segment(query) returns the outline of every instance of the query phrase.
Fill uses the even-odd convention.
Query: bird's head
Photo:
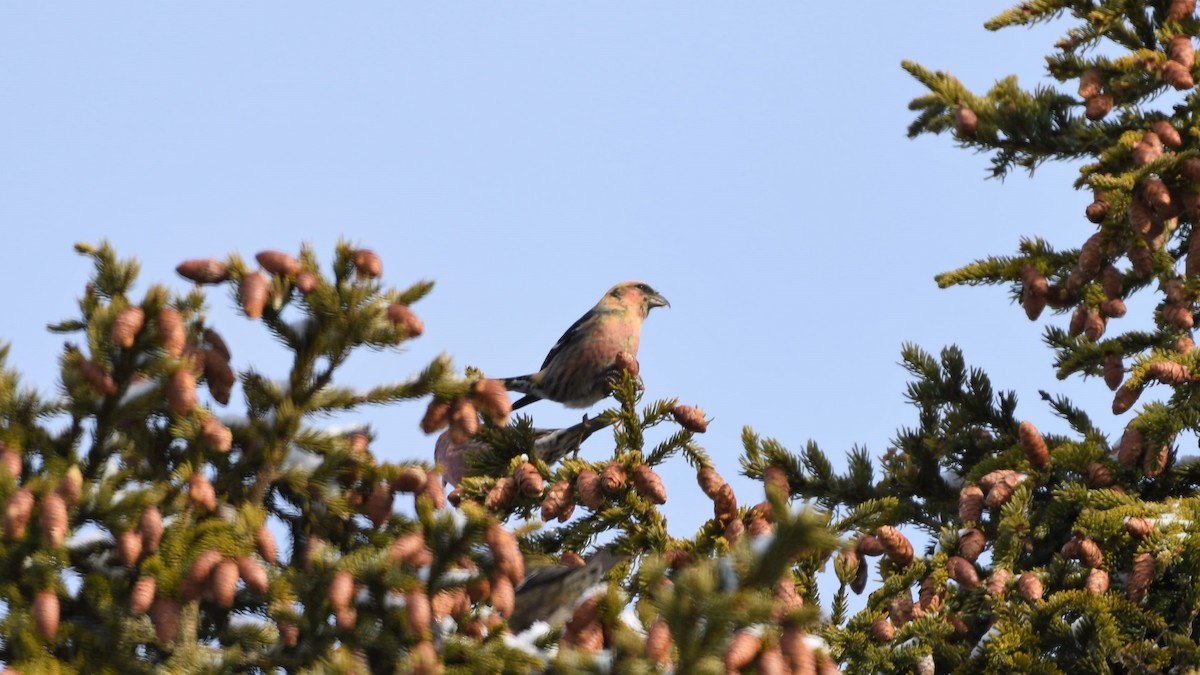
[[[661,295],[647,284],[639,281],[628,281],[616,285],[609,290],[602,302],[612,303],[627,309],[635,310],[644,318],[654,307],[669,307],[670,305],[666,298]]]

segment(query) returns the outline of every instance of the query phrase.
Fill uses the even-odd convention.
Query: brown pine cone
[[[48,547],[56,549],[64,546],[68,529],[68,515],[66,506],[61,496],[54,492],[49,492],[42,496],[40,504],[39,523],[42,531],[43,539]]]
[[[356,268],[356,273],[362,277],[374,278],[382,275],[382,263],[380,257],[372,250],[363,248],[359,249],[354,252],[354,264]]]
[[[130,567],[135,567],[140,557],[143,546],[143,541],[141,536],[137,531],[131,530],[117,533],[116,540],[116,545],[119,558],[123,566]]]
[[[415,587],[405,592],[405,605],[408,627],[420,635],[428,637],[432,618],[431,600],[421,587]]]
[[[798,624],[788,624],[781,633],[779,640],[779,647],[792,672],[806,675],[817,673],[817,669],[815,657],[808,645],[805,632]]]
[[[583,469],[579,473],[576,479],[576,488],[579,494],[581,503],[590,510],[595,511],[599,509],[604,502],[604,496],[600,484],[599,475],[594,471],[590,469]]]
[[[1025,457],[1035,468],[1042,469],[1048,465],[1049,457],[1049,452],[1043,436],[1031,422],[1024,420],[1019,427],[1019,438]]]
[[[986,545],[986,539],[983,531],[977,528],[967,528],[960,536],[958,545],[958,549],[960,556],[968,561],[972,562],[976,561]]]
[[[422,468],[416,467],[407,467],[399,473],[394,482],[394,485],[398,491],[413,494],[421,492],[424,489],[427,478],[427,474]]]
[[[506,425],[512,408],[508,393],[503,383],[498,380],[484,378],[473,382],[471,388],[471,397],[477,408],[497,425],[502,426]]]
[[[984,493],[978,486],[972,485],[965,485],[960,492],[958,504],[958,510],[960,519],[965,523],[978,523],[981,517],[984,503]]]
[[[870,629],[871,636],[878,642],[883,643],[891,642],[894,638],[895,632],[895,628],[887,618],[881,617],[872,622]]]
[[[958,132],[961,136],[972,137],[976,134],[978,123],[978,119],[976,114],[973,110],[961,104],[955,108],[955,125]]]
[[[215,349],[207,349],[202,351],[204,360],[203,371],[210,393],[215,400],[223,406],[229,403],[232,388],[236,380],[236,376],[230,365],[230,361]]]
[[[1111,390],[1115,390],[1119,387],[1124,375],[1124,365],[1121,353],[1110,353],[1105,355],[1103,363],[1104,382]]]
[[[171,375],[168,380],[165,391],[168,409],[174,417],[185,417],[197,406],[196,383],[196,378],[189,367],[179,367]]]
[[[670,654],[672,642],[672,638],[668,624],[662,616],[657,616],[648,630],[645,650],[646,656],[660,666],[666,666],[670,661]]]
[[[1117,463],[1124,468],[1132,468],[1138,465],[1145,450],[1143,432],[1128,424],[1117,447]]]
[[[1078,91],[1080,98],[1089,99],[1096,97],[1101,93],[1102,86],[1104,81],[1102,72],[1097,68],[1093,67],[1085,70],[1080,77],[1080,83]]]
[[[477,410],[469,398],[465,397],[457,397],[451,405],[449,414],[450,434],[451,441],[457,444],[467,443],[478,433],[479,425]]]
[[[1088,98],[1085,105],[1085,117],[1091,121],[1098,121],[1104,118],[1112,109],[1114,105],[1114,101],[1111,96],[1104,94],[1098,94],[1098,95]]]
[[[1141,553],[1134,558],[1131,571],[1126,582],[1126,589],[1127,597],[1135,603],[1143,600],[1155,575],[1156,563],[1151,553]]]
[[[516,468],[513,475],[518,493],[525,497],[531,497],[540,496],[544,490],[544,480],[536,466],[528,462],[524,462]]]
[[[38,592],[35,597],[31,606],[31,612],[37,632],[47,641],[54,641],[60,624],[60,605],[58,596],[53,590],[47,589]]]
[[[515,595],[513,583],[507,576],[500,575],[492,579],[491,584],[491,589],[490,602],[494,610],[498,612],[505,617],[510,617],[513,613],[515,602]]]
[[[401,535],[394,541],[389,550],[389,558],[394,561],[416,567],[423,567],[431,564],[433,558],[431,549],[427,545],[421,532],[409,532]]]
[[[277,560],[277,547],[275,538],[265,523],[256,532],[255,537],[256,549],[261,557],[267,562],[271,564],[275,564]]]
[[[1167,21],[1180,21],[1192,17],[1195,12],[1196,6],[1196,0],[1171,0],[1168,10],[1167,17]]]
[[[1106,318],[1097,310],[1093,309],[1088,311],[1084,320],[1083,331],[1084,335],[1091,341],[1096,342],[1102,337],[1106,327]]]
[[[240,577],[245,583],[247,588],[257,593],[266,594],[269,589],[269,578],[265,569],[255,560],[249,556],[241,556],[234,560]]]
[[[1164,384],[1173,385],[1179,385],[1188,382],[1192,379],[1191,375],[1186,366],[1178,363],[1162,360],[1164,361],[1158,361],[1150,365],[1147,371],[1147,376],[1156,380]]]
[[[280,641],[286,648],[293,648],[298,644],[299,634],[299,629],[295,624],[285,621],[277,621],[277,627],[280,637]]]
[[[547,492],[541,507],[541,518],[546,522],[559,517],[565,509],[568,503],[574,504],[571,499],[572,489],[569,481],[564,480],[554,483]]]
[[[1176,89],[1181,91],[1190,89],[1196,85],[1189,68],[1173,60],[1167,60],[1160,65],[1160,73],[1164,82]]]
[[[1140,517],[1131,517],[1126,521],[1125,526],[1127,532],[1136,539],[1142,539],[1149,535],[1153,530],[1153,526],[1148,519]]]
[[[637,377],[640,372],[640,364],[633,355],[626,351],[619,351],[614,359],[613,369],[618,373],[627,372],[633,377]]]
[[[716,497],[722,487],[727,482],[717,473],[715,469],[709,466],[705,466],[698,471],[697,476],[697,481],[705,495],[712,499]]]
[[[1068,334],[1072,337],[1077,337],[1083,333],[1088,314],[1088,310],[1086,305],[1080,304],[1073,313],[1068,326]]]
[[[100,365],[90,360],[82,359],[77,363],[77,369],[79,373],[97,393],[106,396],[112,396],[116,394],[117,390],[117,385],[109,373]]]
[[[1083,565],[1089,568],[1097,568],[1101,566],[1103,562],[1103,554],[1098,545],[1091,539],[1083,539],[1079,541],[1078,558]]]
[[[365,511],[373,526],[378,528],[384,525],[391,518],[393,511],[394,496],[390,486],[383,482],[375,484],[367,498]]]
[[[912,561],[914,552],[911,544],[905,536],[892,526],[883,525],[877,529],[876,534],[884,548],[887,556],[901,566],[906,566]]]
[[[265,250],[256,254],[256,260],[262,268],[272,275],[283,277],[292,277],[299,273],[302,267],[300,261],[288,254],[277,250]]]
[[[1115,484],[1115,479],[1110,468],[1106,465],[1098,462],[1092,462],[1086,469],[1086,481],[1090,488],[1104,488],[1109,487]]]
[[[404,336],[411,338],[418,337],[423,334],[424,328],[423,322],[411,309],[408,305],[400,303],[394,303],[388,306],[387,313],[388,319],[403,332]]]
[[[216,496],[214,488],[208,478],[199,472],[194,472],[189,479],[189,498],[193,507],[203,511],[213,511],[216,507]]]
[[[354,582],[352,574],[346,570],[339,570],[334,573],[328,587],[327,596],[331,607],[336,613],[349,607],[354,591]]]
[[[1142,191],[1143,197],[1148,205],[1157,213],[1164,213],[1171,207],[1171,197],[1170,192],[1165,184],[1159,178],[1151,176],[1144,180],[1142,187]]]
[[[1142,468],[1144,475],[1150,478],[1154,478],[1161,474],[1165,469],[1169,460],[1169,451],[1170,449],[1168,445],[1161,445],[1157,452],[1148,451],[1143,454],[1142,461]]]
[[[1127,383],[1121,386],[1117,391],[1112,406],[1112,411],[1114,415],[1119,415],[1125,413],[1136,403],[1142,392],[1142,387],[1132,387]]]
[[[180,602],[176,598],[165,597],[160,595],[155,598],[148,612],[155,630],[156,638],[160,644],[168,644],[173,642],[178,635],[182,609]]]
[[[779,495],[783,497],[789,497],[791,493],[790,486],[786,471],[781,467],[772,465],[765,468],[763,477],[764,485],[769,496],[772,489],[778,491]]]
[[[1008,583],[1012,580],[1013,576],[1011,571],[1005,568],[995,568],[985,583],[986,592],[991,596],[996,597],[1000,597],[1006,594]]]
[[[1195,348],[1195,344],[1190,335],[1183,335],[1176,339],[1174,347],[1176,352],[1182,354],[1188,354]]]
[[[1162,141],[1168,147],[1176,149],[1182,146],[1182,139],[1179,131],[1166,120],[1159,120],[1152,123],[1150,128]],[[1185,62],[1180,58],[1176,58],[1174,52],[1178,49],[1181,56],[1194,60],[1194,52],[1190,36],[1176,36],[1169,44],[1168,53],[1172,54],[1172,59],[1178,61],[1186,67],[1190,68],[1193,64]]]
[[[25,527],[29,525],[30,516],[34,513],[34,492],[24,485],[23,488],[19,488],[10,495],[4,509],[4,537],[10,539],[19,539],[25,537]]]
[[[429,404],[425,414],[420,424],[420,428],[424,433],[429,434],[444,428],[449,424],[450,416],[451,404],[447,401],[441,399],[433,398]]]
[[[1150,247],[1135,239],[1129,246],[1127,254],[1132,266],[1135,275],[1140,278],[1147,278],[1153,273],[1154,257]]]
[[[157,587],[156,578],[153,576],[143,576],[137,580],[131,590],[130,599],[130,610],[132,614],[137,615],[145,614],[149,609],[155,598]]]
[[[201,426],[200,438],[204,445],[219,453],[225,453],[229,452],[232,446],[232,433],[230,429],[223,424],[215,417],[210,416],[205,418]]]
[[[1100,224],[1104,222],[1111,208],[1110,202],[1103,199],[1097,199],[1088,205],[1085,210],[1085,215],[1088,220],[1095,224]]]
[[[73,464],[65,471],[63,476],[58,483],[55,489],[63,499],[68,509],[72,509],[77,504],[82,493],[83,478],[81,470],[78,465]],[[19,477],[20,467],[20,460],[18,456],[18,473],[15,475]]]
[[[497,523],[492,523],[486,532],[485,539],[493,554],[496,564],[496,571],[507,576],[514,585],[520,584],[524,580],[525,572],[524,559],[521,554],[517,541],[514,535]]]
[[[149,505],[141,512],[137,529],[142,539],[142,549],[148,556],[157,553],[164,530],[163,520],[160,510],[154,505]]]
[[[174,358],[179,358],[183,354],[187,339],[187,331],[182,315],[174,307],[164,306],[159,311],[156,318],[156,330],[159,340],[167,354]]]
[[[516,482],[511,476],[505,476],[498,478],[496,483],[487,494],[484,501],[485,506],[489,509],[498,510],[506,508],[513,502],[517,494]]]
[[[209,579],[209,589],[214,603],[218,606],[224,608],[232,607],[236,592],[237,582],[240,575],[237,563],[233,560],[225,559],[216,564]]]
[[[228,280],[230,277],[226,264],[217,259],[211,258],[203,259],[190,259],[179,264],[176,268],[177,274],[198,284],[218,284]]]
[[[627,475],[624,466],[618,462],[612,461],[604,468],[600,474],[600,487],[606,493],[612,494],[624,488],[627,481]]]
[[[744,522],[740,519],[732,517],[726,525],[723,534],[724,539],[731,545],[736,544],[744,533],[746,528]]]
[[[714,507],[714,517],[719,520],[724,522],[737,518],[737,500],[732,488],[728,483],[721,487],[713,501]]]
[[[239,289],[239,296],[242,308],[246,316],[251,319],[257,319],[261,317],[266,305],[270,283],[267,277],[257,272],[247,274],[243,279]]]
[[[672,410],[672,414],[677,423],[685,429],[694,433],[704,433],[707,429],[707,422],[704,416],[704,411],[696,407],[685,405],[678,405]]]
[[[320,281],[319,277],[314,272],[307,270],[302,270],[297,273],[293,283],[296,289],[300,291],[303,295],[308,295],[314,292],[318,288]]]
[[[1084,586],[1085,590],[1093,594],[1102,595],[1108,591],[1110,579],[1108,572],[1101,569],[1093,568],[1086,579]]]
[[[743,629],[734,634],[724,654],[724,665],[727,672],[739,672],[750,665],[755,659],[761,648],[760,638],[752,631],[748,629]]]
[[[856,543],[855,550],[860,556],[878,556],[883,554],[886,550],[882,542],[877,536],[869,534],[865,534],[860,537]]]
[[[0,468],[4,469],[15,479],[19,479],[23,472],[23,462],[21,454],[16,450],[0,442]]]
[[[664,504],[667,498],[665,489],[661,477],[657,474],[647,465],[641,464],[634,469],[632,477],[633,484],[637,492],[654,504]]]
[[[1031,572],[1024,572],[1017,580],[1017,589],[1022,598],[1029,602],[1034,603],[1040,601],[1044,592],[1044,588],[1040,578]]]
[[[145,320],[145,312],[140,306],[130,306],[121,311],[114,320],[111,331],[111,338],[113,343],[122,348],[131,348],[142,328]]]
[[[952,556],[947,559],[946,564],[952,579],[968,590],[974,590],[980,586],[980,582],[977,571],[973,563],[962,557],[956,556]]]
[[[891,620],[896,627],[902,627],[914,618],[914,604],[907,590],[902,590],[902,594],[892,599],[888,605],[888,613]]]

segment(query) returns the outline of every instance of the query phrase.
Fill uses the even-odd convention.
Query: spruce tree
[[[948,132],[961,147],[988,154],[995,178],[1051,160],[1081,163],[1075,187],[1093,196],[1081,218],[1090,236],[1058,247],[1034,235],[1021,240],[1015,253],[989,256],[936,277],[940,286],[1005,284],[1029,320],[1043,321],[1058,378],[1095,376],[1114,392],[1111,410],[1085,412],[1065,398],[1047,392],[1032,405],[1047,406],[1064,424],[1052,434],[1019,417],[1015,394],[995,390],[987,374],[968,366],[958,348],[944,349],[939,357],[906,345],[902,361],[915,378],[906,395],[918,411],[918,425],[899,430],[893,446],[878,461],[881,479],[866,452],[851,453],[847,470],[838,474],[815,445],[796,455],[748,436],[748,470],[752,475],[769,463],[788,467],[793,490],[840,516],[833,524],[851,539],[834,563],[840,585],[824,635],[847,672],[1020,672],[1025,673],[1188,672],[1200,666],[1195,628],[1200,587],[1197,524],[1200,464],[1180,457],[1179,439],[1200,427],[1196,384],[1200,366],[1192,335],[1200,278],[1200,130],[1194,76],[1194,38],[1200,29],[1194,0],[1023,2],[987,22],[990,31],[1061,20],[1068,28],[1046,60],[1048,74],[1057,84],[1022,90],[1012,76],[974,94],[953,76],[908,61],[902,66],[930,92],[914,100],[910,135]],[[1138,293],[1157,301],[1148,329],[1121,329],[1128,299]],[[927,543],[919,556],[891,544],[902,530]],[[848,614],[848,593],[869,591],[863,611]],[[1115,422],[1125,430],[1110,439],[1102,430]]]

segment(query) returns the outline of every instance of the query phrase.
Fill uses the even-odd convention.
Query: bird
[[[610,393],[607,381],[622,351],[635,360],[638,349],[642,322],[654,307],[671,307],[667,299],[644,282],[626,281],[610,288],[596,305],[575,322],[549,351],[540,369],[533,374],[503,379],[506,389],[526,395],[512,404],[513,411],[540,399],[553,400],[571,408],[589,407]]]
[[[590,419],[585,415],[581,422],[568,427],[551,429],[532,428],[532,455],[551,466],[569,453],[578,451],[582,443],[597,430],[610,426],[616,419],[612,417],[602,416]],[[446,483],[458,485],[462,478],[475,475],[478,470],[473,471],[469,456],[489,449],[490,445],[476,438],[462,444],[455,444],[450,438],[450,431],[445,431],[437,438],[435,446],[435,462],[443,468],[443,479]]]
[[[537,621],[544,621],[552,626],[564,623],[570,618],[580,598],[590,589],[602,583],[604,575],[613,567],[629,557],[610,548],[599,549],[590,556],[583,566],[554,565],[536,568],[529,571],[522,582],[515,590],[515,602],[513,614],[509,621],[509,627],[515,632],[521,632]]]

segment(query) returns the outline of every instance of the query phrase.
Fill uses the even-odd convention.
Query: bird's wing
[[[546,369],[554,359],[565,349],[581,340],[592,327],[591,325],[603,314],[612,310],[594,307],[583,315],[567,329],[548,353],[540,369]]]

